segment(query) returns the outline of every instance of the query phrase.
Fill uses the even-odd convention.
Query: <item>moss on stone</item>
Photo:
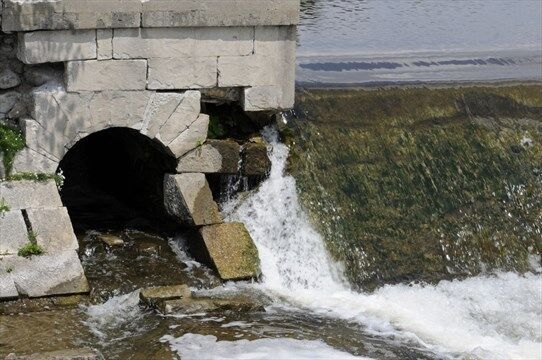
[[[484,269],[528,270],[528,254],[541,252],[542,193],[542,86],[524,86],[448,88],[444,89],[402,88],[383,90],[314,90],[299,92],[297,113],[306,115],[291,122],[296,140],[291,142],[290,170],[297,179],[304,204],[320,226],[332,254],[344,263],[352,282],[360,286],[373,286],[385,282],[418,279],[434,280],[452,276],[474,274]]]

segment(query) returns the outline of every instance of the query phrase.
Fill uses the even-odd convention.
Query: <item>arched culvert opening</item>
[[[65,180],[61,194],[64,203],[67,207],[75,229],[81,231],[90,229],[101,230],[119,230],[128,228],[164,233],[174,230],[175,224],[168,216],[163,206],[163,174],[175,172],[176,160],[164,146],[132,129],[124,128],[111,128],[94,133],[82,139],[71,148],[60,163],[59,168],[64,172]]]

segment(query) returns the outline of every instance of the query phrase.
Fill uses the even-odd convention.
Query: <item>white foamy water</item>
[[[472,355],[485,359],[542,359],[542,276],[538,273],[522,275],[507,273],[474,277],[459,281],[443,281],[436,285],[400,285],[386,286],[371,294],[362,294],[351,291],[340,276],[341,271],[328,256],[322,239],[312,226],[299,204],[294,179],[284,174],[288,151],[286,146],[278,142],[276,132],[267,129],[265,135],[272,147],[270,154],[272,168],[270,176],[253,195],[238,202],[234,200],[224,207],[229,219],[244,222],[257,245],[262,263],[263,287],[279,297],[287,299],[290,304],[309,309],[319,314],[361,323],[367,327],[367,331],[421,345],[441,355],[453,357]]]
[[[365,359],[367,358],[357,357],[337,350],[320,341],[297,340],[284,338],[262,339],[251,341],[247,340],[229,341],[217,341],[217,337],[210,335],[186,334],[178,338],[167,335],[159,339],[163,342],[168,342],[172,350],[178,353],[182,359],[191,360],[199,360],[203,358],[211,360],[216,359],[226,360],[231,359],[249,359],[290,360],[294,359],[299,360],[334,360]]]
[[[139,306],[139,290],[134,292],[122,295],[112,297],[102,304],[92,305],[83,307],[88,317],[84,322],[93,334],[95,335],[104,343],[114,342],[133,335],[133,334],[144,330],[137,327],[136,321],[144,316]]]

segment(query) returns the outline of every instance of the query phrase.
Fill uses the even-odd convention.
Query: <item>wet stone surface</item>
[[[109,247],[99,239],[100,233],[91,231],[79,236],[81,259],[92,290],[89,296],[54,298],[3,303],[0,309],[0,359],[11,353],[24,355],[68,349],[90,348],[100,351],[106,359],[171,359],[179,357],[170,350],[168,343],[160,340],[166,335],[180,337],[186,334],[213,335],[220,341],[254,340],[266,338],[289,338],[303,340],[320,340],[337,349],[358,355],[389,359],[424,359],[435,358],[418,349],[417,345],[399,344],[390,339],[373,336],[360,325],[320,316],[309,312],[282,307],[276,303],[266,294],[250,283],[222,284],[212,272],[190,258],[183,250],[183,241],[167,239],[137,231],[126,230],[108,234],[123,239],[124,246]],[[219,305],[205,308],[197,312],[187,313],[185,308],[172,309],[168,315],[164,315],[140,303],[139,289],[151,286],[162,286],[185,284],[191,287],[193,300]],[[229,306],[232,302],[243,306]],[[141,251],[142,247],[154,251]]]

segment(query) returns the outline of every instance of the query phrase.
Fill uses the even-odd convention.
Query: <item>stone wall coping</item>
[[[268,26],[297,25],[299,21],[300,0],[295,0],[3,0],[2,30],[6,32],[44,30],[82,29],[132,28],[143,27],[198,27],[243,26]]]

